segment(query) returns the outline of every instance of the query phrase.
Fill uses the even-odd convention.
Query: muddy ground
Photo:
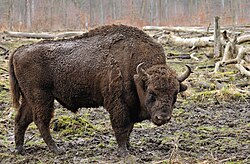
[[[55,155],[50,152],[40,136],[37,127],[32,123],[28,128],[25,138],[25,144],[26,154],[22,156],[14,154],[14,133],[13,135],[15,110],[10,105],[7,65],[8,59],[4,56],[0,56],[0,100],[0,163],[204,163],[243,163],[250,163],[250,78],[243,76],[231,65],[222,68],[221,72],[214,74],[212,66],[215,61],[205,55],[211,50],[206,48],[189,51],[189,48],[175,47],[171,45],[165,44],[166,55],[196,53],[200,61],[195,61],[191,59],[174,59],[168,60],[169,65],[179,72],[183,71],[185,64],[192,66],[194,72],[186,82],[189,88],[185,93],[178,96],[178,100],[176,104],[171,122],[165,125],[158,127],[154,125],[149,121],[136,124],[131,136],[131,141],[132,149],[130,155],[125,158],[119,157],[116,150],[117,146],[110,124],[108,114],[102,107],[91,109],[80,109],[78,113],[74,114],[61,107],[58,103],[55,103],[55,115],[51,124],[51,132],[59,147],[67,152],[63,155]],[[22,40],[12,39],[1,43],[12,51],[17,47],[23,44],[34,42],[33,40]]]

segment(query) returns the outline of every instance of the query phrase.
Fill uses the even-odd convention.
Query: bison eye
[[[156,100],[156,94],[153,92],[149,92],[148,99],[150,102],[155,102]]]

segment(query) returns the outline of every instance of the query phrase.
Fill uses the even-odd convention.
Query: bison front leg
[[[111,110],[114,112],[110,112],[110,116],[112,127],[115,133],[116,140],[118,145],[118,151],[121,156],[125,156],[129,153],[128,149],[130,145],[129,143],[129,139],[131,131],[132,131],[134,123],[133,123],[130,121],[128,113],[124,110],[122,108],[118,109],[116,107],[116,110]]]
[[[116,139],[118,146],[118,151],[121,156],[126,156],[129,152],[128,148],[130,147],[129,140],[130,133],[132,128],[133,128],[133,124],[129,124],[126,126],[120,126],[120,127],[113,124],[115,123],[112,123],[113,131],[114,129]]]

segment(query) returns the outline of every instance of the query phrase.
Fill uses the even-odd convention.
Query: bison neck
[[[147,120],[151,118],[149,112],[144,109],[142,109],[139,114],[139,121]]]

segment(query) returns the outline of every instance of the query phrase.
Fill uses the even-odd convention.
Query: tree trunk
[[[219,17],[215,17],[214,20],[214,52],[215,56],[213,57],[220,57],[221,55],[221,49],[220,34],[220,28],[219,21]]]
[[[27,31],[31,31],[31,4],[30,0],[25,0],[25,7],[26,11],[25,9],[26,15],[26,28],[29,30]]]
[[[13,30],[13,23],[14,19],[13,10],[14,5],[13,0],[9,0],[9,4],[10,2],[9,7],[8,14],[9,26],[9,30]]]

